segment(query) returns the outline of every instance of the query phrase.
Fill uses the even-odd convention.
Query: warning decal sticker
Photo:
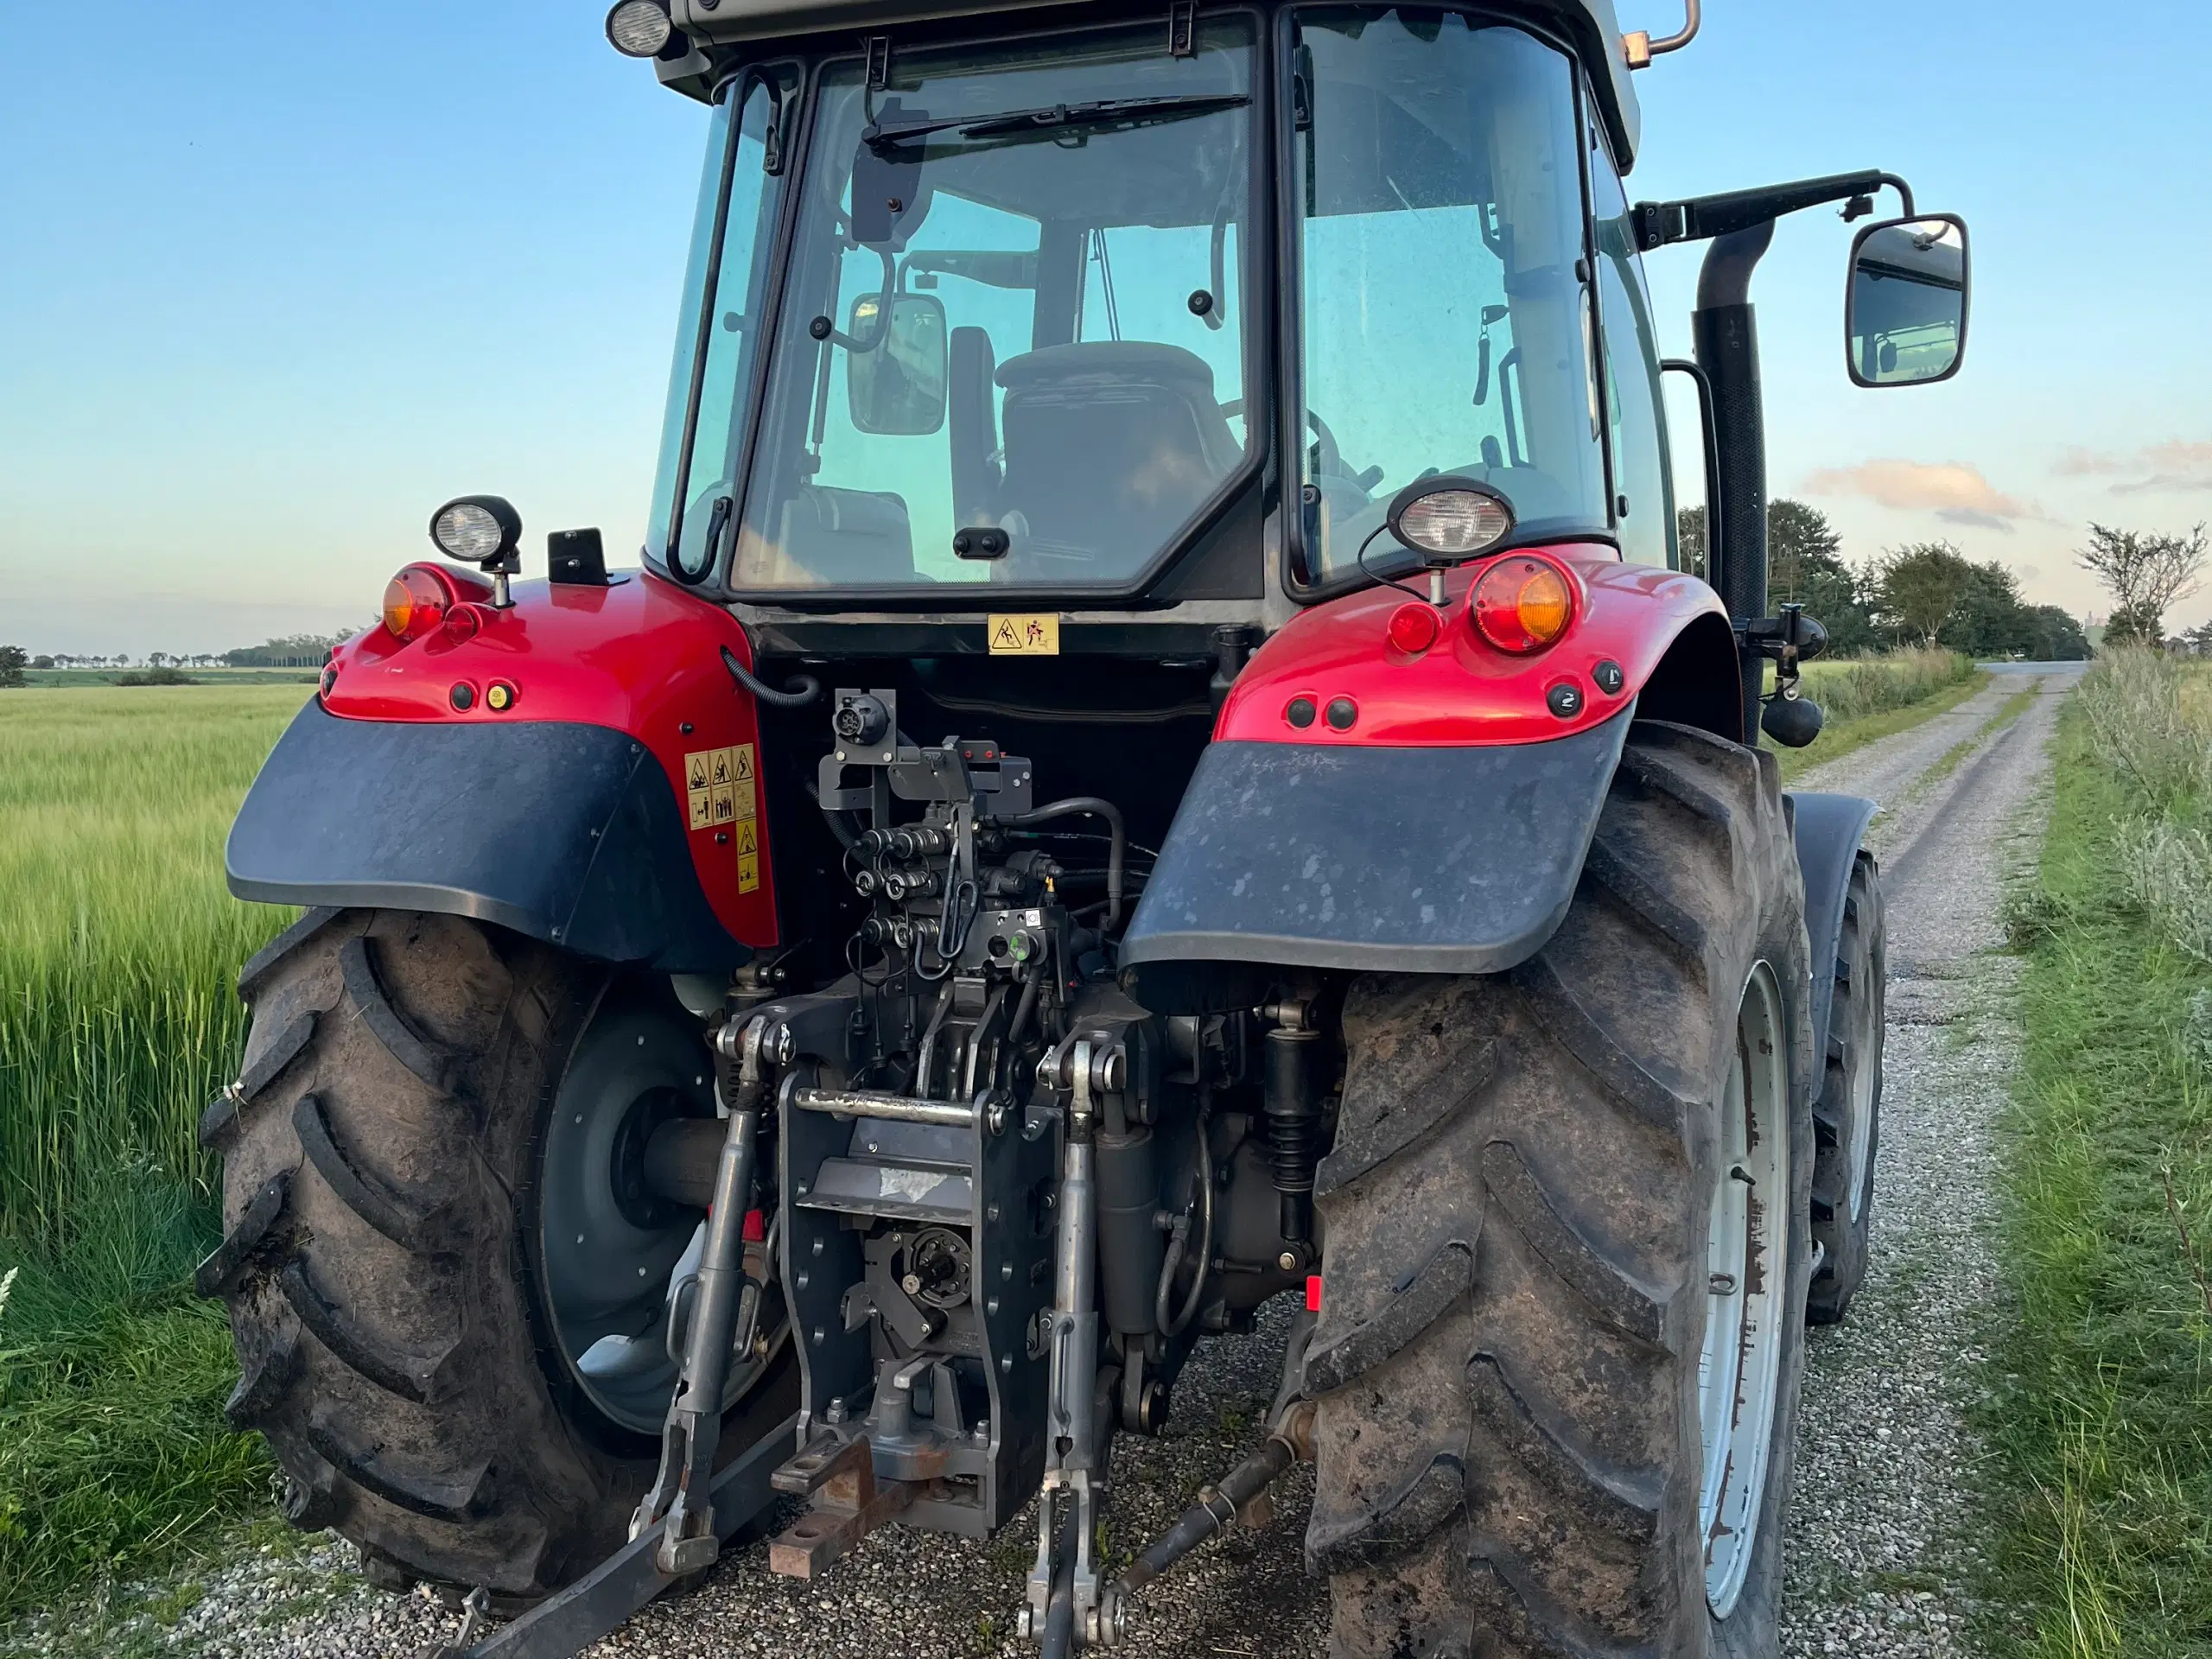
[[[1059,617],[1054,613],[1039,614],[992,614],[987,617],[987,638],[990,655],[1055,656],[1059,654]]]
[[[747,744],[687,753],[684,758],[688,823],[690,831],[719,830],[735,846],[741,893],[754,892],[760,887],[758,810],[754,746]]]

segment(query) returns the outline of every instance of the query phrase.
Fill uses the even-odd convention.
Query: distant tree
[[[0,645],[0,689],[21,688],[26,684],[25,671],[29,663],[28,654],[22,647],[12,645]]]
[[[1802,502],[1783,497],[1770,502],[1768,509],[1769,607],[1797,602],[1827,630],[1831,652],[1840,655],[1865,652],[1880,643],[1857,578],[1840,556],[1841,539],[1824,514]]]
[[[1710,582],[1712,574],[1709,568],[1709,542],[1707,510],[1703,505],[1678,509],[1678,549],[1682,569]]]
[[[1977,569],[1949,542],[1929,542],[1887,550],[1869,569],[1869,583],[1876,620],[1901,644],[1934,645],[1967,594],[1977,587]]]
[[[238,649],[224,653],[222,660],[232,667],[320,667],[327,658],[331,651],[353,635],[348,632],[327,636],[298,635],[272,639],[257,646]]]
[[[2027,629],[2034,645],[2025,654],[2037,661],[2084,661],[2092,654],[2082,623],[2059,607],[2043,605],[2026,608]]]
[[[2034,629],[2020,594],[2017,577],[1999,563],[1993,561],[1969,566],[1970,575],[1949,619],[1937,636],[1937,643],[1980,658],[2031,655]]]
[[[2205,524],[2200,523],[2186,536],[2123,531],[2091,523],[2089,545],[2077,551],[2077,563],[2095,575],[2114,598],[2116,606],[2104,637],[2107,642],[2162,643],[2165,610],[2196,592],[2212,547],[2208,546]]]
[[[54,657],[42,654],[34,658],[31,665],[35,670],[44,671],[54,669],[56,665],[56,660]]]
[[[1857,578],[1840,556],[1840,537],[1823,514],[1801,502],[1784,498],[1770,501],[1768,511],[1769,597],[1770,606],[1796,602],[1828,631],[1831,652],[1841,654],[1866,651],[1880,643]],[[1697,505],[1678,513],[1678,540],[1684,568],[1710,581],[1710,544],[1707,509]]]

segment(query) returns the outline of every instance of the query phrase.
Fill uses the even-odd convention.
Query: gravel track
[[[2015,1046],[2002,1011],[2013,964],[1995,952],[2001,882],[2039,833],[2045,741],[2071,672],[2040,677],[2041,697],[1938,783],[1916,792],[1915,780],[1981,726],[2024,681],[2010,674],[1951,711],[1810,773],[1794,786],[1869,793],[1885,804],[1872,838],[1885,863],[1890,942],[1887,1075],[1872,1262],[1848,1324],[1813,1336],[1790,1535],[1784,1656],[1967,1656],[1978,1553],[1971,1471],[1977,1451],[1962,1418],[1999,1285],[1987,1237],[1994,1165],[1993,1135]],[[770,1576],[760,1543],[728,1557],[695,1595],[653,1607],[591,1652],[599,1659],[805,1654],[840,1659],[966,1659],[1033,1651],[1011,1639],[1034,1529],[1020,1522],[984,1543],[886,1528],[833,1567],[819,1589]],[[458,1621],[425,1592],[395,1601],[355,1578],[350,1547],[327,1540],[308,1548],[252,1553],[207,1581],[201,1599],[162,1635],[143,1625],[135,1635],[151,1649],[221,1659],[412,1659],[427,1645],[452,1638]],[[1326,1587],[1305,1573],[1300,1557],[1312,1480],[1301,1469],[1282,1483],[1273,1522],[1214,1542],[1141,1598],[1128,1655],[1320,1659],[1326,1649]],[[1255,1443],[1251,1429],[1273,1389],[1288,1310],[1274,1308],[1254,1336],[1208,1340],[1183,1376],[1163,1438],[1119,1440],[1110,1512],[1114,1545],[1135,1548]]]
[[[1885,804],[1868,838],[1884,865],[1889,968],[1885,1088],[1870,1272],[1845,1324],[1812,1332],[1789,1530],[1782,1652],[1790,1659],[1848,1654],[1857,1659],[1944,1659],[1973,1654],[1983,1541],[1973,1472],[1980,1452],[1966,1422],[1991,1320],[2004,1317],[2002,1281],[1992,1249],[1997,1128],[2018,1045],[2008,1007],[2018,963],[2004,954],[1999,906],[2006,876],[2040,844],[2051,725],[2079,671],[2037,676],[2037,700],[1986,739],[1945,779],[1921,791],[1911,785],[1927,767],[1972,734],[2028,682],[2011,673],[1946,715],[1808,774],[1797,787],[1868,794]]]

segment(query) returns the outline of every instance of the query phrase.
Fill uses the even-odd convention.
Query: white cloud
[[[2010,532],[2021,520],[2045,520],[2048,516],[2038,506],[1997,491],[1977,468],[1964,462],[1926,463],[1897,459],[1875,459],[1848,467],[1820,469],[1811,474],[1802,487],[1809,493],[1831,496],[1859,495],[1895,511],[1929,511],[1947,522]]]

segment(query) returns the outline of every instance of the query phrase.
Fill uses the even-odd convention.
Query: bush
[[[128,672],[118,677],[114,683],[117,686],[128,687],[177,686],[196,684],[196,681],[175,667],[160,666],[140,671]]]

